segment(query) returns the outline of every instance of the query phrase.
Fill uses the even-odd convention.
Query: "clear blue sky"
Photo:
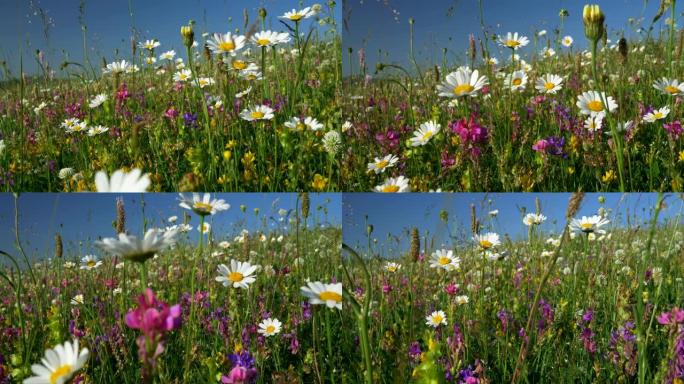
[[[116,198],[123,196],[126,209],[127,228],[131,234],[142,234],[143,225],[140,194],[52,193],[28,193],[19,195],[20,235],[25,251],[36,258],[53,254],[55,233],[60,233],[63,238],[66,255],[92,252],[100,255],[96,248],[91,243],[99,238],[116,236],[112,224],[116,217]],[[210,217],[215,239],[232,241],[236,233],[245,228],[251,231],[264,230],[261,219],[265,217],[279,218],[277,211],[281,208],[288,210],[295,208],[297,193],[274,193],[270,194],[250,193],[214,194],[231,205],[230,209]],[[199,227],[199,217],[178,206],[178,193],[149,193],[144,195],[145,215],[150,227],[166,226],[162,222],[175,214],[182,223],[184,213],[191,213],[190,225]],[[311,209],[310,220],[311,226],[315,217],[318,224],[339,227],[341,223],[341,194],[311,194]],[[14,199],[12,194],[4,193],[0,195],[0,249],[14,254]],[[266,224],[273,229],[285,224],[268,219]],[[327,221],[323,210],[317,210],[318,205],[327,207]],[[253,208],[259,208],[261,213],[258,219],[253,213]],[[190,238],[195,241],[198,232],[194,229]],[[246,214],[240,210],[241,203],[247,206]]]
[[[87,41],[91,63],[98,69],[101,65],[101,56],[106,57],[110,61],[115,58],[115,49],[119,50],[118,57],[130,59],[131,54],[130,43],[131,29],[134,24],[142,39],[158,39],[161,43],[158,53],[173,49],[185,59],[185,52],[179,32],[180,27],[192,19],[196,21],[196,40],[201,41],[202,32],[227,32],[244,26],[243,11],[248,11],[250,25],[258,21],[258,9],[263,6],[268,12],[266,27],[279,31],[287,29],[276,18],[291,9],[321,3],[327,10],[327,1],[299,0],[130,0],[133,12],[133,20],[129,14],[129,0],[85,0],[85,23],[87,27]],[[1,0],[0,8],[0,59],[6,60],[16,77],[19,69],[19,46],[23,49],[25,72],[35,73],[38,69],[35,59],[35,50],[40,49],[50,53],[49,58],[53,68],[58,68],[64,57],[61,51],[66,51],[72,61],[83,62],[83,43],[79,15],[80,0]],[[49,47],[44,35],[44,25],[40,10],[51,20],[49,30]],[[341,15],[341,4],[337,4],[335,17],[339,22]],[[308,31],[313,22],[303,23],[303,30]]]
[[[403,231],[416,226],[422,233],[427,230],[436,237],[435,246],[455,244],[450,240],[450,234],[440,220],[439,215],[441,210],[446,210],[449,214],[451,235],[457,239],[457,245],[462,245],[462,241],[470,239],[470,205],[475,204],[478,216],[483,224],[490,226],[485,230],[491,230],[502,235],[507,234],[514,239],[527,236],[527,227],[522,224],[521,208],[525,207],[528,213],[535,211],[535,199],[540,198],[542,213],[549,218],[541,227],[544,232],[559,234],[563,228],[565,212],[570,194],[564,193],[512,193],[492,194],[476,193],[438,194],[415,193],[394,195],[380,194],[343,194],[343,238],[346,243],[355,247],[361,244],[361,249],[366,250],[366,236],[365,215],[368,215],[368,222],[374,226],[373,238],[377,238],[379,243],[387,242],[392,244],[397,254],[408,249],[411,240]],[[581,208],[577,216],[596,214],[599,207],[598,196],[604,196],[606,200],[604,208],[614,210],[610,218],[614,224],[625,226],[628,212],[632,225],[651,219],[651,211],[657,200],[657,193],[633,193],[624,195],[617,193],[602,194],[592,193],[586,195]],[[678,195],[666,195],[666,207],[661,213],[661,221],[674,218],[683,213],[684,204]],[[488,220],[488,212],[495,209],[500,212],[494,220]],[[397,236],[396,240],[387,241],[388,235]],[[620,217],[614,217],[618,212]]]
[[[448,48],[447,56],[451,63],[464,56],[470,34],[481,37],[478,0],[347,0],[344,8],[343,51],[345,73],[349,73],[349,47],[366,49],[369,72],[374,72],[379,48],[389,56],[380,61],[406,65],[409,61],[409,17],[415,18],[415,55],[420,63],[441,64],[442,48]],[[595,3],[600,5],[606,15],[606,22],[611,33],[610,38],[616,41],[614,31],[625,30],[627,38],[634,36],[629,30],[627,19],[645,17],[645,29],[649,25],[658,8],[660,0],[594,0],[590,1],[562,0],[483,0],[485,23],[490,33],[518,32],[530,37],[530,44],[521,50],[522,55],[533,51],[533,33],[542,29],[547,30],[550,37],[559,23],[559,9],[564,8],[569,11],[569,17],[565,19],[563,34],[573,36],[577,49],[586,48],[582,20],[582,8],[585,3]],[[358,74],[358,62],[355,50],[353,59],[354,71]],[[509,57],[508,51],[503,55],[492,53],[500,59]],[[656,32],[663,23],[659,21],[654,28]],[[490,49],[495,48],[495,44],[490,44]],[[681,15],[680,4],[677,13]]]

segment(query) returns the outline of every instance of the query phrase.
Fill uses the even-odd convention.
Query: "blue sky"
[[[443,47],[449,49],[447,56],[451,63],[463,57],[471,32],[477,37],[482,37],[480,22],[478,0],[431,0],[427,1],[405,0],[348,0],[343,11],[345,23],[343,31],[343,62],[345,73],[349,73],[349,46],[355,49],[353,60],[354,70],[358,74],[357,48],[365,47],[369,72],[374,72],[380,48],[384,53],[381,61],[408,65],[409,47],[409,17],[415,18],[415,54],[419,63],[441,64]],[[491,33],[519,32],[529,37],[532,43],[521,50],[522,55],[534,51],[532,37],[535,31],[546,29],[549,37],[559,23],[558,11],[562,8],[569,10],[569,17],[565,19],[563,34],[573,36],[577,49],[586,48],[582,20],[582,6],[588,2],[573,0],[483,0],[485,23]],[[594,0],[590,2],[599,4],[606,15],[606,22],[610,31],[625,30],[628,38],[633,36],[627,24],[628,18],[646,18],[646,28],[657,11],[660,0]],[[504,55],[494,54],[500,58],[508,58],[509,52]],[[663,23],[659,21],[655,27],[656,32]],[[494,44],[490,44],[490,49],[496,48]],[[615,39],[614,33],[608,37]]]
[[[52,193],[28,193],[19,195],[20,237],[26,253],[38,258],[53,252],[55,234],[60,233],[63,238],[66,255],[86,253],[90,251],[97,253],[91,243],[101,237],[114,237],[115,233],[112,224],[116,217],[116,198],[123,196],[126,209],[127,228],[131,234],[142,234],[143,224],[140,194]],[[231,205],[230,209],[212,216],[212,229],[217,240],[232,240],[235,233],[245,228],[251,231],[263,228],[261,217],[278,217],[278,210],[282,208],[288,210],[295,208],[297,194],[291,193],[251,194],[235,193],[231,194],[215,194]],[[199,217],[178,206],[178,193],[150,193],[144,195],[145,217],[148,221],[148,227],[161,226],[168,217],[176,215],[182,223],[184,213],[191,213],[191,223],[195,228],[199,226]],[[315,216],[318,224],[339,227],[341,222],[341,194],[311,194],[311,207],[310,222],[313,226]],[[14,254],[14,199],[12,194],[2,193],[0,200],[0,249]],[[261,218],[255,218],[253,208],[260,208]],[[272,229],[280,225],[269,219],[268,224]],[[327,207],[327,221],[323,209],[317,210],[318,205]],[[242,204],[247,206],[246,214],[239,209]],[[192,241],[196,241],[197,231],[192,231]]]
[[[313,5],[315,1],[283,0],[92,0],[84,2],[90,60],[97,69],[101,66],[101,57],[105,56],[111,62],[118,48],[120,58],[130,58],[131,53],[130,44],[131,29],[134,24],[143,39],[156,38],[161,42],[158,53],[173,49],[185,58],[185,52],[179,33],[180,26],[192,19],[196,21],[196,39],[201,39],[201,32],[227,32],[236,28],[242,29],[244,23],[243,12],[248,11],[250,25],[258,21],[258,9],[264,6],[268,12],[266,27],[276,30],[286,30],[276,17],[293,8]],[[83,40],[79,17],[79,6],[82,0],[2,0],[0,4],[0,59],[6,60],[16,77],[19,69],[19,46],[23,50],[25,72],[34,73],[38,70],[34,54],[37,48],[50,53],[49,57],[53,68],[58,68],[63,59],[62,50],[68,52],[71,61],[83,62]],[[44,35],[44,24],[41,18],[41,9],[45,11],[46,19],[51,20],[49,31],[49,47]],[[336,19],[340,20],[342,7],[340,3],[336,8]],[[312,24],[310,20],[302,26],[306,32]],[[327,1],[317,1],[327,9]],[[129,1],[133,11],[133,19],[129,11]]]
[[[540,228],[547,233],[560,233],[563,227],[566,208],[570,194],[562,193],[514,193],[492,194],[479,193],[433,194],[414,193],[393,195],[379,194],[343,194],[343,238],[345,243],[357,247],[360,243],[363,250],[366,246],[366,236],[365,215],[368,215],[368,222],[374,226],[373,238],[377,238],[379,243],[386,242],[389,234],[397,237],[398,242],[390,241],[397,253],[408,249],[410,240],[404,231],[408,228],[418,227],[422,233],[426,230],[437,236],[435,246],[446,245],[453,245],[448,232],[439,217],[440,210],[446,210],[449,214],[450,230],[459,242],[470,238],[470,205],[475,204],[478,216],[484,224],[490,226],[487,230],[509,235],[513,239],[527,236],[527,228],[522,223],[521,207],[525,207],[528,213],[535,211],[535,199],[539,197],[541,204],[541,211],[549,218]],[[650,220],[652,210],[657,200],[657,193],[641,193],[621,194],[617,193],[601,194],[592,193],[586,195],[578,216],[595,214],[600,206],[598,196],[605,196],[604,208],[613,210],[613,214],[620,213],[619,217],[609,216],[615,225],[625,225],[628,212],[632,224]],[[684,202],[676,195],[666,195],[666,208],[661,211],[661,221],[673,219],[684,212]],[[487,216],[488,212],[495,209],[500,212],[495,219],[488,221]]]

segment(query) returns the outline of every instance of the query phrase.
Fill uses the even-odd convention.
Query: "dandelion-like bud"
[[[58,258],[62,258],[63,256],[63,246],[62,239],[60,234],[56,234],[55,237],[55,257]]]
[[[117,210],[116,230],[117,234],[121,233],[125,233],[125,222],[126,218],[125,209],[124,203],[122,198],[118,198],[116,202]]]
[[[415,262],[419,259],[420,249],[420,239],[419,232],[417,228],[413,228],[412,232],[411,247],[410,249],[411,253],[411,258],[413,262]]]
[[[306,220],[309,216],[310,208],[310,199],[308,193],[305,192],[301,194],[301,214]]]
[[[588,4],[584,6],[583,13],[583,20],[585,32],[585,36],[594,43],[603,37],[605,30],[604,25],[605,17],[598,4]]]
[[[368,224],[367,227],[367,234],[370,235],[372,234],[374,230],[374,226],[372,224]]]
[[[191,47],[194,41],[194,28],[193,30],[194,21],[190,20],[188,24],[181,27],[180,32],[183,39],[184,44],[187,48]]]
[[[569,218],[573,217],[576,214],[580,207],[582,201],[584,197],[584,192],[574,192],[570,198],[568,206],[566,213],[566,217]]]
[[[259,16],[263,19],[267,16],[267,12],[265,8],[263,7],[261,7],[258,12]]]

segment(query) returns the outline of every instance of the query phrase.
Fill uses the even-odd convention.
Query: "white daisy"
[[[198,193],[193,193],[192,199],[189,198],[182,194],[179,194],[180,198],[179,206],[192,211],[201,216],[213,215],[218,212],[227,210],[230,208],[230,204],[226,203],[224,199],[212,199],[210,193],[206,193],[202,196]]]
[[[414,131],[414,136],[410,140],[410,145],[415,147],[418,146],[422,146],[428,143],[430,139],[440,132],[441,126],[437,122],[433,121],[428,121],[428,122],[421,124],[418,130]]]
[[[605,117],[605,113],[599,113],[597,114],[591,115],[585,120],[584,124],[584,128],[590,131],[590,132],[594,132],[602,129],[603,124],[603,120]]]
[[[92,255],[85,255],[81,260],[81,265],[80,269],[85,270],[90,270],[95,269],[102,265],[102,261],[97,259],[97,257]]]
[[[499,36],[499,44],[504,47],[516,50],[529,44],[529,39],[523,35],[519,35],[517,32],[515,33],[508,32],[505,36]]]
[[[342,308],[342,283],[338,283],[328,284],[317,281],[315,282],[307,282],[306,286],[300,288],[301,294],[309,299],[310,304],[316,305],[320,304],[324,304],[329,308],[335,308],[341,310]]]
[[[153,40],[147,40],[143,42],[139,43],[139,47],[144,48],[142,49],[152,50],[160,46],[160,43],[155,39],[151,39]]]
[[[207,45],[211,51],[215,54],[226,54],[235,55],[235,53],[244,47],[246,39],[245,36],[239,35],[235,35],[229,32],[225,34],[215,33],[211,39],[207,43]]]
[[[122,60],[119,62],[113,62],[106,65],[106,67],[103,72],[106,74],[113,74],[115,75],[127,72],[130,67],[130,65],[126,60]]]
[[[254,283],[256,281],[254,274],[260,266],[254,265],[248,262],[242,262],[232,259],[230,261],[230,267],[224,264],[220,264],[217,269],[219,275],[215,279],[216,281],[222,283],[225,287],[232,286],[234,288],[248,289],[250,284]]]
[[[53,348],[45,351],[45,356],[41,360],[41,364],[35,364],[31,365],[31,369],[34,376],[24,379],[23,384],[62,384],[67,383],[76,372],[82,368],[88,359],[89,353],[88,348],[79,349],[79,342],[75,338],[72,343],[68,341]]]
[[[390,193],[397,193],[410,192],[409,180],[403,176],[395,177],[391,177],[387,179],[380,185],[376,186],[374,190],[377,192]]]
[[[169,247],[175,243],[176,230],[164,231],[157,229],[149,229],[142,239],[135,236],[124,233],[120,233],[117,238],[107,238],[97,241],[95,244],[104,250],[112,254],[137,262],[143,262],[152,257],[157,253]]]
[[[527,75],[524,71],[515,71],[507,76],[505,80],[505,86],[509,88],[513,91],[519,91],[524,90],[528,80]]]
[[[173,50],[172,50],[165,52],[160,55],[160,60],[169,60],[169,61],[173,60],[176,54],[177,53]]]
[[[314,10],[310,7],[306,7],[306,8],[299,10],[292,9],[291,11],[287,12],[278,18],[290,20],[297,23],[304,19],[312,17],[316,14]]]
[[[430,265],[431,268],[441,268],[448,271],[460,269],[460,258],[454,256],[452,250],[441,249],[433,252],[431,256]]]
[[[141,175],[141,169],[134,169],[130,172],[125,172],[122,170],[115,171],[110,178],[103,170],[96,173],[95,182],[97,192],[124,192],[131,193],[146,192],[151,182],[148,174]]]
[[[567,35],[568,36],[563,37],[561,41],[561,43],[564,47],[568,48],[571,47],[574,41],[574,40],[571,36]]]
[[[563,78],[557,75],[553,74],[546,74],[536,80],[535,88],[542,93],[550,94],[554,94],[562,89]]]
[[[375,156],[375,160],[367,165],[369,171],[373,171],[377,174],[384,172],[387,168],[391,168],[398,162],[399,158],[393,154],[389,154],[381,158]]]
[[[240,115],[243,120],[250,121],[269,120],[273,119],[274,115],[274,110],[266,105],[258,105],[253,107],[244,109],[240,114]]]
[[[523,219],[523,221],[524,225],[528,226],[539,225],[543,223],[547,218],[545,215],[541,214],[531,213],[527,213]]]
[[[684,94],[684,82],[680,83],[677,79],[669,79],[663,76],[661,79],[654,82],[653,87],[661,91],[662,93],[674,96]]]
[[[574,218],[569,225],[571,229],[578,232],[591,233],[597,232],[598,233],[605,233],[605,231],[600,229],[602,227],[610,223],[609,219],[596,215],[588,217],[583,215],[581,219]]]
[[[652,123],[656,122],[657,120],[661,120],[666,118],[670,111],[669,107],[665,106],[664,107],[652,111],[643,116],[643,120],[647,122]]]
[[[467,67],[461,67],[456,71],[451,73],[446,76],[445,81],[437,85],[437,91],[439,96],[450,97],[475,96],[479,90],[489,83],[485,76],[480,77],[477,69],[473,71]]]
[[[604,95],[605,93],[594,91],[588,91],[578,96],[577,107],[580,108],[580,113],[587,115],[594,115],[602,112],[606,113],[606,105],[604,105],[604,100],[607,104],[607,112],[613,112],[618,106],[612,97]]]
[[[108,98],[107,94],[102,93],[95,96],[89,103],[89,107],[92,109],[96,108],[103,104]]]
[[[95,136],[107,132],[109,128],[101,125],[97,125],[97,126],[90,127],[87,133],[89,137],[90,136]]]
[[[192,72],[188,69],[182,69],[179,71],[173,74],[173,80],[176,82],[184,82],[188,81],[192,79]]]
[[[446,314],[442,310],[438,310],[433,312],[427,316],[426,317],[426,325],[430,326],[434,328],[438,328],[440,326],[444,325],[444,326],[448,325],[448,323],[446,318]]]
[[[393,273],[399,271],[402,267],[402,265],[395,262],[387,262],[384,268],[385,268],[386,271]]]
[[[264,320],[258,324],[258,328],[257,332],[262,335],[266,337],[277,335],[281,330],[282,323],[278,319],[274,318],[270,318]]]
[[[472,238],[478,245],[481,249],[486,250],[493,248],[501,244],[500,238],[498,234],[490,232],[482,234],[477,234]]]
[[[270,31],[260,31],[253,35],[251,39],[253,43],[259,47],[269,47],[289,42],[290,40],[290,35],[287,33],[282,33]]]

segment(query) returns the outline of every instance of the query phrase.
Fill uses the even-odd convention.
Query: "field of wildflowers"
[[[160,383],[271,383],[322,382],[341,376],[340,368],[348,359],[337,349],[341,325],[342,286],[335,281],[340,256],[341,228],[328,222],[329,203],[313,206],[308,195],[301,195],[294,206],[276,206],[272,212],[258,211],[249,206],[240,206],[243,216],[264,224],[258,230],[248,231],[237,222],[233,228],[215,229],[206,224],[229,208],[229,203],[217,196],[182,196],[178,208],[160,223],[145,217],[145,235],[130,233],[125,213],[140,209],[111,198],[115,229],[95,241],[83,241],[75,247],[68,246],[57,233],[54,251],[44,257],[24,253],[24,246],[12,250],[2,247],[0,326],[0,382],[5,383]],[[196,233],[200,226],[206,229],[195,244],[189,240],[190,233]]]
[[[405,50],[410,61],[404,65],[382,60],[382,52],[374,69],[366,64],[368,54],[362,46],[350,47],[344,53],[352,72],[343,85],[345,95],[343,109],[348,146],[343,165],[344,190],[393,192],[443,190],[448,191],[635,191],[682,190],[684,165],[681,104],[684,87],[682,81],[684,33],[673,24],[677,17],[675,2],[663,0],[657,14],[638,19],[613,20],[597,6],[585,5],[584,14],[569,15],[567,10],[560,11],[552,30],[535,28],[534,32],[520,33],[493,31],[481,13],[482,33],[471,34],[467,51],[454,60],[453,47],[444,47],[441,61],[429,64],[419,63],[414,52],[413,40],[422,30],[413,25],[429,25],[437,21],[409,19],[410,40],[404,48],[389,47],[385,50]],[[584,36],[565,35],[563,25],[581,22],[584,26]],[[657,20],[665,20],[663,29],[652,28]],[[586,38],[588,49],[575,48]],[[633,32],[629,40],[624,37],[626,30]],[[477,11],[467,16],[477,17]]]
[[[64,61],[59,69],[39,50],[35,55],[43,74],[15,76],[5,67],[0,96],[0,189],[6,191],[96,191],[95,173],[136,170],[150,179],[146,186],[149,191],[297,191],[302,190],[325,191],[338,189],[338,154],[341,144],[339,107],[336,101],[341,75],[340,38],[335,17],[335,1],[294,9],[258,9],[258,14],[243,13],[243,24],[228,31],[203,31],[192,21],[181,27],[176,41],[160,41],[139,33],[131,38],[131,52],[102,59],[101,69],[85,55],[84,62]],[[277,21],[266,23],[268,13],[278,11]],[[179,52],[170,48],[176,46],[184,47]]]

